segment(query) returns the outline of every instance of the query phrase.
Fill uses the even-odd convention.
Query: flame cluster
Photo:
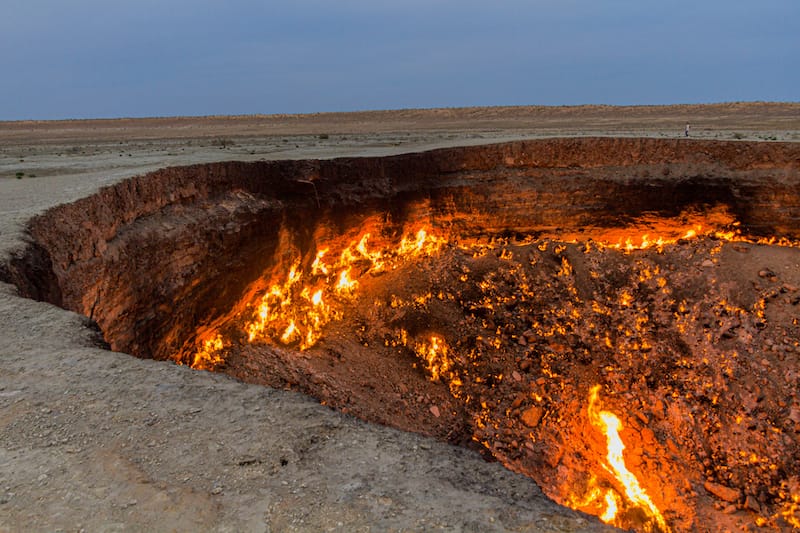
[[[446,239],[429,234],[424,228],[411,233],[406,233],[395,246],[371,245],[371,233],[365,233],[351,242],[333,259],[329,259],[331,248],[322,248],[317,251],[309,267],[303,270],[300,258],[294,261],[285,276],[258,296],[255,302],[249,305],[252,310],[243,327],[249,343],[266,342],[293,346],[301,350],[308,349],[320,340],[324,326],[341,316],[343,303],[354,298],[359,287],[359,278],[368,274],[376,274],[396,267],[402,262],[434,254],[446,243]],[[192,368],[211,369],[223,362],[220,353],[226,344],[221,335],[213,330],[199,339],[199,346],[192,360]]]
[[[454,365],[450,355],[450,349],[447,343],[442,336],[435,334],[429,336],[431,337],[411,342],[408,338],[408,334],[405,330],[401,330],[400,335],[400,343],[403,345],[412,349],[425,367],[431,380],[434,381],[443,381],[447,382],[451,389],[462,384],[454,372]]]
[[[201,346],[195,353],[192,360],[191,367],[195,369],[206,370],[212,370],[223,362],[221,355],[224,345],[222,337],[218,334],[214,334],[213,336],[201,341]]]
[[[800,480],[796,476],[792,481],[792,487],[785,483],[781,488],[780,494],[784,501],[783,508],[775,515],[782,517],[785,522],[794,528],[800,529]]]
[[[336,255],[327,247],[318,249],[311,264],[304,269],[302,259],[296,259],[285,274],[258,295],[255,300],[244,304],[252,310],[243,327],[249,342],[270,342],[293,346],[305,351],[320,340],[325,325],[340,317],[343,302],[354,298],[359,288],[359,278],[366,274],[376,274],[395,267],[402,261],[436,253],[447,242],[445,238],[432,235],[425,228],[405,233],[399,243],[390,246],[380,242],[374,244],[370,233],[365,233],[353,240]],[[672,219],[643,216],[625,229],[592,229],[591,236],[563,234],[558,237],[564,242],[586,241],[586,249],[612,249],[628,252],[653,248],[660,252],[667,245],[694,238],[709,237],[721,240],[783,245],[797,245],[785,239],[752,239],[742,235],[735,220],[722,208],[701,213],[688,212]],[[216,331],[205,330],[199,337],[191,359],[193,368],[213,369],[222,362],[221,353],[228,342]],[[473,243],[476,256],[486,253],[492,246],[482,247]],[[565,258],[561,271],[564,276],[571,275],[570,265]]]
[[[743,234],[740,223],[723,207],[716,207],[703,212],[687,211],[674,218],[666,218],[647,215],[637,218],[631,226],[614,229],[595,229],[587,240],[586,235],[579,236],[566,234],[553,236],[564,242],[586,241],[587,250],[593,246],[599,249],[614,249],[629,253],[638,250],[654,249],[660,253],[665,246],[699,238],[710,238],[722,241],[739,242],[778,246],[797,247],[800,243],[784,237],[754,237]]]
[[[242,300],[235,318],[221,327],[204,329],[192,361],[193,368],[214,369],[225,363],[223,353],[232,340],[285,345],[301,351],[313,347],[323,337],[325,326],[356,311],[356,299],[377,287],[365,277],[393,270],[403,262],[435,254],[448,243],[465,253],[451,284],[424,286],[424,293],[391,294],[386,306],[394,317],[403,317],[403,310],[413,308],[422,317],[432,299],[459,305],[469,313],[466,325],[481,325],[478,336],[466,343],[452,329],[453,337],[425,329],[420,334],[418,322],[392,322],[393,331],[381,330],[385,346],[403,346],[416,355],[417,363],[431,381],[445,383],[453,396],[471,407],[477,432],[473,438],[497,454],[521,454],[540,437],[529,432],[530,442],[500,436],[510,415],[532,405],[542,410],[547,401],[547,387],[528,381],[524,372],[493,366],[491,358],[496,351],[527,350],[536,355],[540,378],[561,379],[565,374],[561,356],[580,344],[583,355],[605,349],[630,368],[645,367],[663,351],[654,332],[661,319],[673,323],[680,334],[692,333],[697,317],[705,311],[743,323],[747,317],[764,318],[764,299],[757,301],[752,309],[740,309],[721,299],[712,310],[694,308],[674,294],[676,278],[650,254],[634,254],[638,249],[661,253],[686,240],[709,239],[696,249],[704,249],[715,262],[724,241],[798,246],[788,240],[754,239],[742,234],[736,221],[723,212],[638,221],[628,228],[593,229],[579,235],[560,234],[556,240],[534,235],[451,241],[421,229],[389,241],[364,233],[354,238],[342,238],[280,265]],[[629,528],[632,522],[645,531],[671,531],[637,476],[626,466],[620,418],[600,408],[599,385],[590,390],[586,412],[592,430],[603,436],[602,458],[563,496],[567,505],[596,515],[609,524]],[[620,255],[611,250],[630,256],[630,285],[618,286],[602,280],[602,270],[591,267]],[[786,489],[779,519],[797,527],[800,505],[794,487]],[[502,382],[504,387],[530,388],[524,399],[503,404],[486,391]],[[598,291],[589,298],[577,290],[576,279],[581,275],[601,280]],[[643,293],[655,301],[664,316],[652,315],[643,303]],[[611,364],[603,369],[609,384],[623,379]],[[515,323],[514,315],[502,315],[510,310],[536,309]],[[705,333],[708,344],[718,343],[721,330],[712,328]],[[541,295],[558,288],[558,299],[539,305]],[[543,424],[540,413],[524,420],[527,427]],[[652,494],[665,505],[671,505],[664,491]],[[481,262],[502,266],[496,270],[479,269]],[[383,299],[365,303],[380,308]],[[583,249],[588,260],[577,259]],[[672,513],[673,527],[681,527]],[[633,456],[628,463],[637,471]],[[460,293],[457,282],[466,284]],[[416,333],[410,335],[401,325]]]
[[[657,531],[666,533],[670,531],[661,513],[640,484],[636,476],[628,470],[623,455],[625,447],[619,433],[622,428],[622,424],[618,417],[609,411],[600,410],[598,405],[600,385],[595,385],[590,391],[587,413],[591,424],[602,432],[607,441],[607,448],[606,463],[602,466],[613,475],[616,481],[623,489],[630,506],[641,508],[652,524],[650,531],[655,526]],[[600,517],[606,523],[615,524],[619,507],[623,503],[619,494],[614,489],[608,488],[603,496],[607,507]]]

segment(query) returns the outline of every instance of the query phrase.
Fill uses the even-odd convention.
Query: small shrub
[[[231,139],[223,138],[217,138],[212,141],[212,146],[217,146],[223,149],[236,144]]]
[[[329,139],[329,135],[327,134],[321,134],[317,137],[321,140],[325,140]]]
[[[743,139],[745,137],[744,134],[739,133],[737,132],[738,133],[733,133],[733,138],[739,140],[739,139]]]

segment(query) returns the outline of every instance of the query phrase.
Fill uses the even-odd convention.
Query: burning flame
[[[631,506],[641,508],[647,516],[651,523],[655,524],[657,531],[669,532],[670,530],[660,512],[642,487],[634,474],[628,470],[624,460],[623,453],[625,447],[619,434],[622,424],[618,417],[611,412],[599,410],[598,399],[600,385],[596,385],[590,390],[589,403],[587,411],[591,424],[601,430],[606,437],[608,452],[606,456],[607,465],[603,465],[615,478],[623,488]],[[618,495],[611,489],[607,489],[605,496],[607,507],[600,517],[606,523],[615,524],[617,517],[620,500]]]
[[[794,476],[789,483],[783,483],[779,494],[784,501],[782,508],[774,518],[780,517],[788,524],[794,528],[800,529],[800,478]]]
[[[723,241],[797,247],[800,243],[783,237],[755,238],[743,234],[740,228],[740,223],[723,207],[716,207],[703,212],[687,211],[674,218],[666,218],[647,215],[637,218],[630,227],[598,229],[591,231],[591,240],[586,245],[588,250],[592,247],[599,249],[614,249],[629,253],[637,250],[654,249],[660,253],[665,246],[684,241],[707,237]],[[565,242],[577,242],[586,239],[586,235],[578,235],[564,233],[553,237]]]
[[[263,296],[252,319],[245,327],[250,342],[279,339],[282,344],[289,344],[299,341],[299,350],[306,350],[320,340],[322,327],[340,315],[333,305],[336,300],[352,298],[360,285],[354,274],[356,267],[363,274],[380,272],[389,267],[396,267],[399,261],[413,259],[422,255],[431,255],[440,249],[446,240],[430,236],[425,229],[419,229],[414,236],[405,235],[395,249],[373,249],[369,244],[371,233],[366,233],[350,243],[340,254],[338,259],[329,263],[324,260],[329,248],[322,249],[317,252],[308,274],[299,269],[299,262],[290,271],[285,282],[273,285]],[[293,296],[300,291],[300,300]],[[307,278],[304,285],[299,283]]]
[[[791,503],[786,503],[784,510],[782,510],[780,514],[786,522],[795,528],[800,529],[800,495],[793,495]]]
[[[358,282],[350,279],[349,274],[349,268],[345,270],[342,270],[339,276],[338,282],[335,287],[336,291],[341,294],[352,294],[356,289],[358,285]]]
[[[609,489],[605,495],[606,509],[603,514],[598,517],[606,523],[612,523],[614,519],[615,519],[619,509],[619,497],[617,493]]]
[[[452,364],[448,357],[448,346],[444,339],[436,335],[432,335],[429,341],[423,341],[416,343],[413,347],[414,351],[424,361],[426,368],[430,373],[432,381],[439,381],[442,377],[448,373],[451,368]],[[401,336],[406,337],[406,335]]]
[[[463,383],[455,370],[451,351],[446,341],[442,336],[434,334],[427,339],[417,340],[409,340],[408,331],[400,330],[398,339],[395,345],[400,344],[411,349],[421,361],[429,375],[429,379],[434,382],[445,382],[455,398],[460,396],[460,388]]]
[[[204,340],[200,349],[195,354],[191,366],[192,368],[204,370],[212,370],[224,361],[220,355],[224,347],[224,343],[220,335],[216,335],[211,338]]]
[[[196,351],[191,359],[192,368],[213,369],[225,363],[224,352],[238,336],[225,337],[218,332],[232,330],[232,323],[242,327],[248,341],[289,345],[303,351],[319,343],[326,325],[341,318],[353,305],[347,303],[374,284],[365,276],[397,268],[401,262],[436,253],[446,241],[420,229],[392,242],[372,238],[370,233],[353,233],[285,263],[273,278],[261,280],[228,318],[226,329],[216,328],[199,335]],[[559,501],[566,498],[569,505],[598,516],[603,522],[627,528],[633,522],[646,531],[671,531],[666,521],[636,475],[626,466],[621,419],[602,408],[599,385],[592,388],[588,397],[587,414],[591,430],[598,429],[593,443],[599,452],[594,476],[579,471],[560,487]],[[576,298],[558,301],[549,320],[535,315],[529,325],[536,342],[550,342],[551,349],[584,323],[597,333],[594,338],[617,356],[629,356],[651,348],[654,318],[640,307],[639,293],[631,285],[609,293],[585,306]],[[473,393],[472,376],[464,367],[485,353],[483,346],[500,350],[510,334],[491,320],[491,331],[478,339],[481,349],[459,354],[460,342],[426,330],[411,337],[403,330],[399,341],[387,335],[386,346],[404,345],[419,358],[416,364],[432,381],[447,383],[452,394],[484,408],[476,417],[476,427],[498,430],[496,415],[478,398],[469,398]],[[706,221],[689,226],[657,222],[650,223],[645,231],[638,227],[590,232],[591,240],[582,234],[587,251],[609,249],[609,258],[643,249],[659,250],[681,241],[706,238],[715,240],[775,244],[775,241],[753,240],[740,234],[734,222],[726,221],[721,227]],[[581,274],[580,247],[531,237],[524,245],[552,251],[557,261],[551,265],[559,282],[574,288],[573,278]],[[497,278],[476,276],[463,266],[460,282],[474,284],[482,293],[480,317],[493,315],[496,309],[510,299],[507,292],[497,289]],[[649,259],[653,254],[644,254],[634,272],[649,291],[663,290],[668,295],[667,272]],[[491,249],[499,260],[524,257],[525,250],[508,236],[466,245],[477,254]],[[777,513],[770,520],[800,527],[800,496],[787,489]],[[421,313],[430,300],[445,298],[435,289],[424,294],[391,295],[391,307],[412,306]],[[676,296],[675,315],[679,328],[698,314]],[[654,492],[655,486],[632,461],[632,466],[660,504],[675,509],[664,492]],[[603,321],[615,312],[626,312],[626,328],[606,330]],[[523,296],[533,292],[539,280],[519,277],[526,281],[515,286]],[[558,368],[542,360],[541,375],[558,378]],[[524,346],[533,342],[519,331],[512,331],[510,337]],[[526,385],[526,375],[509,375],[507,381]],[[754,305],[754,312],[764,318],[764,299]],[[727,314],[734,317],[746,311],[726,306]],[[497,443],[481,434],[483,444],[490,449]],[[533,391],[530,396],[540,405],[543,398]],[[545,256],[532,253],[531,264]],[[667,515],[679,521],[678,512]],[[473,378],[479,384],[483,375]],[[469,239],[459,239],[462,246]],[[502,381],[502,374],[493,377]]]
[[[279,342],[286,345],[296,345],[301,350],[305,350],[316,344],[321,337],[324,326],[341,315],[340,308],[344,301],[354,298],[359,288],[359,277],[368,274],[375,274],[398,266],[401,262],[435,254],[446,243],[445,239],[431,235],[424,228],[404,236],[396,247],[370,247],[371,233],[365,233],[349,243],[340,253],[338,259],[326,261],[330,248],[319,249],[308,270],[302,270],[300,259],[294,262],[282,282],[272,284],[252,305],[253,311],[243,328],[249,342]],[[211,369],[223,362],[220,353],[226,344],[219,333],[212,333],[209,340],[202,340],[192,360],[192,368]],[[433,350],[440,350],[444,345],[439,343]]]
[[[304,268],[302,259],[296,259],[282,280],[274,283],[254,298],[252,293],[236,306],[229,316],[219,320],[219,325],[234,317],[245,317],[243,329],[249,342],[278,342],[305,350],[316,344],[322,336],[322,330],[328,323],[341,317],[344,303],[357,295],[362,275],[376,274],[398,266],[400,262],[434,254],[447,242],[444,238],[433,235],[423,228],[404,235],[394,247],[379,243],[374,245],[370,232],[365,232],[354,239],[336,255],[331,246],[318,249],[311,264]],[[654,247],[659,251],[667,245],[694,238],[709,237],[721,240],[783,245],[798,245],[783,239],[752,239],[742,235],[734,218],[721,207],[702,212],[687,212],[670,219],[648,216],[639,217],[632,226],[625,228],[593,228],[585,249],[614,249],[627,253]],[[195,352],[191,357],[192,367],[210,369],[223,362],[220,353],[228,342],[217,331],[198,335]],[[484,254],[496,244],[494,239],[487,245],[463,239],[460,244],[476,250],[476,254]],[[559,274],[566,277],[572,276],[572,265],[566,256],[562,256]],[[587,239],[587,234],[565,234],[557,236],[564,243]],[[630,294],[620,294],[622,306],[628,306],[632,299]],[[554,245],[554,252],[559,255],[564,249],[564,245]],[[547,240],[538,243],[540,251],[548,248]]]

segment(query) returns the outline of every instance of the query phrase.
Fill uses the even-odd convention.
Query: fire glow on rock
[[[615,478],[621,486],[631,505],[642,509],[646,517],[645,528],[651,530],[656,529],[665,533],[670,531],[661,513],[642,486],[636,476],[627,468],[623,455],[625,447],[619,434],[622,424],[617,416],[608,411],[598,409],[600,384],[591,388],[587,411],[591,423],[603,433],[607,440],[608,453],[606,457],[607,465],[603,465]],[[626,524],[616,524],[617,513],[622,505],[621,497],[617,492],[609,488],[605,492],[603,497],[607,507],[600,516],[604,522],[622,526]]]
[[[433,258],[448,248],[478,259],[493,252],[500,261],[514,262],[513,247],[462,238],[426,228],[414,228],[395,241],[375,238],[368,232],[344,241],[344,246],[332,241],[302,257],[291,257],[246,295],[231,314],[198,331],[196,348],[189,362],[193,368],[214,370],[225,363],[232,328],[239,328],[239,342],[262,343],[305,352],[324,340],[325,328],[344,318],[343,313],[369,280],[416,261]],[[543,342],[559,352],[561,339],[573,338],[577,329],[597,333],[595,340],[603,350],[614,351],[620,359],[647,358],[653,349],[653,317],[638,301],[634,289],[621,287],[614,295],[614,301],[583,302],[572,279],[576,268],[565,249],[581,246],[584,253],[632,254],[641,249],[661,254],[665,248],[689,241],[711,240],[708,262],[713,264],[723,242],[760,242],[740,235],[736,222],[722,210],[702,213],[685,213],[675,219],[638,219],[628,228],[592,230],[581,234],[540,235],[516,238],[516,247],[532,247],[560,258],[554,276],[564,287],[566,299],[553,310],[553,317],[531,316],[529,335],[519,335],[519,344]],[[599,409],[598,387],[593,387],[581,406],[594,430],[604,437],[589,447],[598,458],[592,465],[572,462],[589,470],[580,483],[571,479],[557,490],[555,481],[542,486],[556,501],[596,515],[609,524],[646,531],[682,530],[674,524],[679,510],[666,494],[648,494],[658,482],[650,479],[642,466],[625,462],[622,421],[609,410]],[[422,335],[399,328],[384,340],[387,347],[403,347],[413,352],[430,380],[447,384],[451,395],[466,404],[475,405],[475,439],[508,466],[520,470],[510,452],[499,450],[488,435],[502,433],[503,425],[490,402],[478,400],[474,387],[509,380],[521,381],[520,375],[468,376],[470,366],[477,369],[483,352],[479,349],[466,350],[460,341],[440,332]],[[636,268],[637,283],[665,301],[674,301],[670,312],[678,332],[692,334],[698,316],[708,311],[676,298],[667,280],[669,274],[658,264],[638,262]],[[477,280],[466,270],[458,281],[465,283],[475,282],[475,289],[483,295],[468,305],[481,313],[484,330],[496,329],[496,334],[476,339],[490,350],[505,351],[503,325],[494,321],[495,310],[512,302],[516,296],[499,292],[491,276]],[[531,428],[540,426],[546,414],[544,394],[532,388],[522,401],[515,400],[506,414],[521,410],[520,403],[533,402],[520,418]],[[764,300],[757,301],[747,310],[720,299],[713,310],[733,322],[764,318]],[[403,298],[392,296],[389,308],[425,308],[432,300],[446,301],[455,297],[439,290]],[[789,485],[782,494],[784,523],[793,524],[797,519],[796,491]],[[541,374],[553,380],[563,379],[563,372],[542,355]],[[539,288],[510,270],[522,295],[535,294]],[[603,331],[602,321],[613,323],[613,313],[624,313],[627,326]],[[514,442],[517,448],[535,449],[540,438],[529,430],[529,442]],[[714,392],[706,387],[703,392],[715,406]],[[674,505],[665,519],[659,506]],[[771,241],[766,244],[795,245],[787,241]],[[608,380],[619,379],[609,367]],[[731,362],[719,361],[723,373]],[[778,514],[755,520],[777,520]],[[765,516],[767,507],[754,504]],[[600,276],[599,272],[589,271],[589,278]],[[717,342],[711,336],[698,342]],[[474,386],[468,391],[463,389],[469,381]]]
[[[304,350],[316,344],[322,334],[322,328],[341,313],[334,302],[352,298],[358,289],[358,280],[352,276],[375,275],[404,263],[430,256],[447,244],[456,242],[455,238],[431,234],[430,229],[422,228],[412,232],[406,232],[397,246],[373,246],[370,233],[365,233],[349,243],[334,260],[328,260],[331,250],[326,247],[318,250],[308,272],[302,271],[300,258],[295,259],[281,281],[274,283],[254,302],[244,302],[236,308],[246,305],[256,309],[244,327],[250,342],[278,342]],[[674,219],[639,217],[633,226],[620,229],[605,229],[592,231],[590,240],[586,240],[586,235],[567,234],[530,236],[530,241],[556,237],[563,242],[586,242],[587,250],[593,245],[599,249],[607,248],[629,252],[653,248],[660,251],[666,245],[693,238],[710,236],[717,239],[751,241],[739,233],[737,222],[724,210],[718,209],[701,213],[688,212]],[[220,353],[226,344],[221,334],[202,328],[198,333],[197,349],[191,361],[192,368],[210,370],[221,362]],[[789,241],[762,240],[768,244],[792,245]],[[472,247],[467,240],[461,239],[462,247]],[[431,344],[435,346],[437,341],[431,339]]]
[[[295,260],[282,282],[275,283],[250,305],[256,309],[244,327],[249,342],[278,342],[305,350],[317,343],[321,336],[323,327],[341,315],[336,303],[353,298],[358,288],[358,278],[365,275],[374,275],[395,267],[400,262],[407,262],[436,253],[446,242],[443,238],[431,235],[423,228],[404,236],[396,246],[389,249],[371,247],[369,232],[364,234],[344,248],[334,260],[328,261],[330,249],[324,248],[317,251],[309,271],[305,272],[301,269],[299,260]],[[207,333],[190,364],[195,369],[212,369],[221,362],[219,353],[225,345],[220,333]]]

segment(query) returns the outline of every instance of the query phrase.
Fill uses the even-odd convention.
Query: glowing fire
[[[413,345],[413,349],[418,356],[424,361],[427,371],[428,370],[433,381],[438,381],[442,378],[449,375],[452,365],[452,363],[448,357],[448,348],[447,344],[443,338],[436,335],[432,335],[429,340],[425,340],[418,342]],[[406,332],[402,332],[402,336],[404,340],[407,338]]]
[[[603,514],[599,518],[603,521],[607,523],[611,523],[615,518],[617,514],[618,510],[619,497],[614,491],[608,490],[605,496],[605,500],[607,507]]]
[[[249,342],[279,342],[285,345],[297,345],[298,350],[305,350],[316,344],[320,340],[324,326],[340,316],[342,303],[354,298],[359,288],[359,277],[368,274],[375,274],[398,266],[401,262],[435,254],[445,243],[446,239],[431,235],[423,228],[415,232],[405,235],[395,247],[370,247],[371,234],[367,232],[354,240],[342,250],[337,259],[325,261],[330,249],[324,248],[317,251],[314,259],[307,271],[301,268],[301,259],[294,262],[282,282],[272,284],[252,305],[254,310],[243,328]],[[198,335],[199,347],[192,360],[192,368],[211,369],[223,362],[220,353],[227,344],[217,331]]]
[[[599,410],[598,399],[600,385],[595,385],[590,391],[588,410],[588,414],[591,424],[601,430],[606,437],[608,452],[606,456],[607,465],[603,465],[615,478],[618,483],[622,486],[631,506],[641,508],[651,522],[656,526],[658,531],[666,532],[670,530],[660,512],[642,487],[634,474],[628,470],[623,457],[624,445],[619,434],[622,424],[618,417],[611,412]],[[615,525],[620,501],[618,494],[612,489],[607,489],[604,496],[607,507],[600,517],[604,522]]]
[[[425,228],[407,233],[395,246],[373,245],[371,233],[365,232],[354,239],[336,255],[331,246],[317,249],[312,263],[303,269],[301,257],[295,260],[285,275],[266,289],[248,296],[236,306],[237,322],[243,319],[248,342],[275,342],[305,350],[319,342],[325,325],[341,317],[343,304],[357,296],[361,277],[367,274],[375,274],[397,267],[401,262],[436,253],[448,242],[445,238],[430,234]],[[684,240],[706,237],[722,240],[784,245],[797,245],[786,240],[752,239],[742,235],[734,218],[721,207],[701,213],[691,211],[669,219],[643,215],[627,228],[593,228],[589,236],[565,233],[558,236],[562,242],[586,241],[586,248],[613,249],[628,253],[653,247],[660,252],[665,246]],[[190,360],[194,368],[211,369],[223,362],[220,353],[230,342],[221,336],[219,332],[206,330],[198,336],[195,351]],[[487,253],[495,244],[483,245],[463,238],[460,246],[469,247],[478,255]],[[571,276],[572,268],[567,258],[562,256],[561,276]],[[547,240],[539,240],[539,248],[543,250],[549,245]],[[622,294],[620,298],[629,302],[632,295]],[[440,344],[429,343],[437,351]],[[420,354],[426,361],[431,357]],[[536,240],[529,236],[529,242]]]
[[[318,250],[308,273],[301,271],[298,263],[293,266],[284,282],[273,286],[262,296],[252,320],[245,325],[249,342],[279,339],[284,344],[299,342],[299,350],[308,349],[319,341],[322,328],[341,313],[335,307],[335,302],[354,297],[360,283],[354,273],[357,269],[361,274],[376,273],[397,265],[399,261],[412,259],[437,252],[446,241],[429,235],[425,229],[420,229],[412,236],[406,235],[395,249],[370,248],[370,234],[366,233],[343,249],[338,259],[329,263],[324,260],[329,248]]]
[[[204,340],[203,339],[201,348],[195,354],[191,366],[196,369],[211,370],[223,362],[220,354],[224,347],[223,339],[219,334],[212,337]]]
[[[800,478],[794,476],[789,483],[783,484],[779,493],[784,501],[783,508],[778,512],[774,518],[781,517],[788,524],[796,529],[800,529]]]
[[[351,280],[349,276],[349,268],[345,270],[342,270],[339,276],[338,281],[335,287],[336,291],[341,294],[352,294],[356,289],[359,283],[355,280]]]
[[[299,341],[299,349],[304,350],[319,342],[322,328],[328,323],[339,316],[339,312],[329,303],[354,297],[360,282],[353,276],[357,266],[362,274],[379,272],[401,260],[411,259],[423,254],[431,254],[437,251],[445,240],[431,237],[423,229],[416,232],[414,237],[405,236],[395,250],[370,249],[369,244],[370,234],[366,233],[343,249],[338,259],[330,263],[324,261],[329,248],[318,251],[307,275],[299,269],[299,264],[294,266],[283,284],[275,284],[263,295],[252,320],[245,325],[249,342],[279,339],[284,345]],[[299,290],[301,299],[296,300],[294,296]]]
[[[631,226],[623,228],[599,228],[591,231],[591,238],[586,244],[587,248],[595,247],[599,249],[608,248],[630,253],[637,250],[654,249],[660,252],[667,246],[683,241],[706,237],[725,241],[796,247],[798,243],[785,238],[754,238],[743,234],[740,228],[740,223],[723,207],[716,207],[703,212],[687,211],[674,218],[665,218],[648,215],[637,218]],[[586,234],[562,233],[553,237],[565,242],[587,241]]]
[[[684,214],[673,219],[642,218],[629,228],[593,229],[579,235],[559,234],[556,241],[540,235],[448,240],[422,229],[390,241],[372,238],[370,232],[353,233],[300,256],[280,259],[272,274],[257,281],[231,314],[199,332],[191,367],[211,370],[224,364],[226,349],[239,340],[285,345],[303,351],[319,343],[326,325],[359,306],[373,305],[367,297],[355,303],[360,294],[371,295],[377,283],[366,275],[394,270],[406,261],[435,254],[450,241],[476,258],[492,255],[516,270],[525,246],[534,246],[546,254],[529,254],[532,266],[552,251],[559,262],[552,263],[552,278],[565,285],[573,297],[557,301],[550,316],[534,315],[526,325],[530,331],[508,330],[496,317],[497,310],[508,302],[532,296],[540,281],[510,272],[508,281],[481,272],[481,278],[472,273],[469,260],[462,263],[455,279],[475,285],[482,297],[471,301],[484,312],[476,315],[488,332],[475,338],[479,348],[471,349],[458,339],[418,327],[425,322],[395,322],[381,332],[385,346],[404,346],[418,358],[414,366],[422,369],[431,381],[447,384],[453,397],[473,403],[476,427],[486,430],[474,437],[502,460],[540,438],[531,431],[529,444],[491,436],[503,430],[503,417],[515,417],[474,392],[487,382],[487,374],[471,375],[464,365],[476,364],[487,350],[507,350],[509,338],[524,347],[548,342],[554,354],[570,333],[586,325],[599,346],[621,357],[652,353],[654,319],[643,307],[635,285],[618,287],[586,302],[580,299],[573,280],[586,265],[576,254],[601,251],[588,257],[614,259],[621,254],[633,254],[636,265],[632,278],[670,299],[673,284],[668,270],[650,259],[691,239],[710,239],[697,248],[718,253],[727,241],[797,246],[796,241],[753,239],[741,233],[735,220],[722,211],[701,214]],[[671,531],[662,514],[625,460],[621,420],[611,412],[602,410],[599,385],[591,388],[586,415],[596,436],[591,440],[600,457],[593,468],[573,470],[576,477],[563,482],[554,498],[570,506],[595,515],[608,524],[653,532]],[[380,290],[374,304],[397,310],[396,316],[413,307],[416,313],[423,313],[431,301],[458,301],[459,292],[431,284],[420,293],[411,290],[389,295]],[[800,500],[796,486],[781,488],[781,505],[770,518],[756,518],[800,527]],[[543,392],[531,382],[529,396],[509,408],[518,410],[527,428],[543,424]],[[681,517],[671,500],[676,494],[664,488],[658,493],[652,479],[647,479],[629,451],[628,462],[677,527],[681,528]],[[698,313],[677,297],[673,310],[678,330],[683,332]],[[491,373],[492,382],[525,386],[527,377],[522,371]],[[606,330],[603,323],[614,312],[626,313],[627,321],[619,330]],[[541,358],[541,375],[559,379],[561,370]],[[720,301],[720,307],[735,318],[746,312]],[[764,318],[764,300],[754,304],[753,312]],[[515,296],[503,289],[513,285]],[[597,278],[601,272],[589,271],[590,276]],[[565,244],[581,240],[581,246]],[[635,253],[650,248],[651,254]],[[532,399],[535,409],[525,406]]]

